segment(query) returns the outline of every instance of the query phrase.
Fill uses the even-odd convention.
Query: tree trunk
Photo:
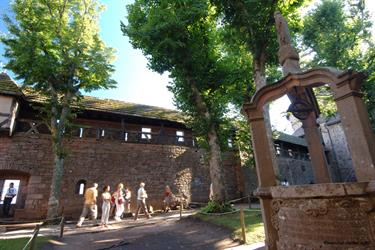
[[[54,159],[54,168],[51,186],[49,199],[48,203],[48,207],[47,218],[54,218],[58,217],[59,213],[60,200],[61,190],[61,185],[63,174],[64,163],[64,159],[59,157],[56,153]]]
[[[54,166],[49,198],[48,205],[47,218],[55,218],[59,216],[60,201],[61,191],[61,186],[64,170],[64,160],[63,137],[65,126],[70,109],[70,103],[73,95],[69,92],[65,94],[63,100],[61,113],[59,115],[58,108],[58,95],[51,86],[52,91],[51,96],[52,101],[51,110],[51,131],[52,143],[54,158]]]
[[[226,187],[224,179],[224,174],[221,155],[221,151],[218,137],[216,129],[212,125],[210,131],[208,134],[208,141],[210,149],[210,156],[209,160],[210,172],[210,176],[212,184],[213,194],[213,200],[220,203],[224,202],[226,199]]]
[[[263,51],[260,55],[258,59],[254,58],[253,61],[253,68],[254,80],[256,87],[257,91],[263,87],[266,86],[265,65],[266,61],[265,51]],[[264,122],[265,122],[268,141],[269,147],[272,154],[272,158],[271,156],[274,171],[277,178],[279,176],[279,172],[277,164],[276,154],[274,145],[272,128],[271,123],[269,111],[269,104],[264,105]]]
[[[196,86],[195,81],[189,78],[189,81],[195,102],[199,113],[205,120],[210,122],[210,128],[208,132],[209,156],[209,162],[210,176],[212,185],[213,193],[213,201],[220,203],[224,202],[226,199],[226,190],[224,180],[223,166],[222,163],[221,150],[215,124],[211,124],[211,115],[208,108],[201,95],[201,94]]]

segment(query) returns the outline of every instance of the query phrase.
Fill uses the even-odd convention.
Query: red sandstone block
[[[40,176],[31,176],[29,182],[29,184],[38,184],[42,183],[42,177]]]
[[[27,199],[30,200],[36,200],[43,199],[44,197],[44,195],[42,194],[28,194]]]

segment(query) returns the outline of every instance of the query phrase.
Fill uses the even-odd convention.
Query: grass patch
[[[0,240],[0,250],[21,250],[26,244],[29,241],[30,237],[26,237],[28,238],[7,239],[4,239]],[[37,237],[36,244],[36,249],[42,249],[43,245],[50,239],[49,237],[41,236],[39,237]]]
[[[265,237],[264,229],[262,219],[261,212],[257,210],[252,209],[250,210],[245,210],[245,216],[246,236],[247,244],[250,244],[264,241]],[[238,213],[216,216],[207,215],[199,214],[193,215],[199,218],[204,221],[229,228],[229,229],[233,230],[235,237],[242,240],[241,232],[241,228],[239,212]]]

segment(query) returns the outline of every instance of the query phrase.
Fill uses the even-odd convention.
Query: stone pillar
[[[314,112],[310,112],[307,119],[301,121],[303,125],[303,127],[305,134],[305,138],[307,143],[313,169],[315,183],[329,183],[330,179],[328,169],[328,165],[326,159],[322,142],[316,121],[316,117]]]
[[[315,183],[328,183],[330,180],[328,169],[328,165],[325,157],[324,150],[319,130],[317,129],[316,116],[313,108],[311,110],[306,119],[302,120],[303,126],[314,173]],[[276,11],[274,16],[276,25],[279,48],[278,55],[279,61],[283,71],[284,77],[285,75],[302,72],[299,65],[299,56],[296,50],[292,45],[288,25],[286,21],[280,12]],[[289,92],[288,96],[293,104],[297,99],[301,99],[313,107],[314,105],[308,96],[314,96],[312,90],[302,88],[296,88],[296,92]]]
[[[258,181],[259,186],[256,192],[256,196],[260,197],[260,203],[262,210],[262,216],[264,224],[266,239],[266,243],[267,249],[276,249],[277,246],[278,234],[272,223],[272,205],[271,207],[272,199],[270,195],[269,187],[276,186],[276,178],[273,167],[271,151],[268,143],[269,141],[267,135],[266,126],[264,118],[263,110],[250,109],[244,104],[243,110],[248,119],[251,130],[254,154],[255,157]]]
[[[363,101],[361,97],[364,96],[360,92],[360,87],[364,76],[359,74],[353,75],[350,71],[348,74],[341,76],[340,81],[336,83],[333,89],[334,91],[334,96],[341,119],[351,154],[354,168],[358,182],[362,182],[375,180],[375,137],[370,124],[367,111]]]

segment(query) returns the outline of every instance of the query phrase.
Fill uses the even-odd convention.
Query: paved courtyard
[[[181,221],[178,211],[173,211],[167,214],[160,214],[155,216],[148,220],[144,218],[134,221],[130,218],[126,219],[119,223],[113,223],[107,228],[95,226],[90,222],[86,221],[82,228],[76,228],[74,223],[66,225],[63,239],[56,237],[59,231],[57,226],[53,226],[41,229],[41,235],[53,235],[52,240],[42,250],[57,249],[77,249],[81,250],[88,249],[102,250],[109,249],[261,249],[262,243],[257,244],[253,246],[243,246],[237,241],[233,240],[230,230],[202,222],[188,216],[195,212],[194,210],[185,210]],[[29,235],[31,230],[21,230],[1,234],[0,238],[9,238]]]

